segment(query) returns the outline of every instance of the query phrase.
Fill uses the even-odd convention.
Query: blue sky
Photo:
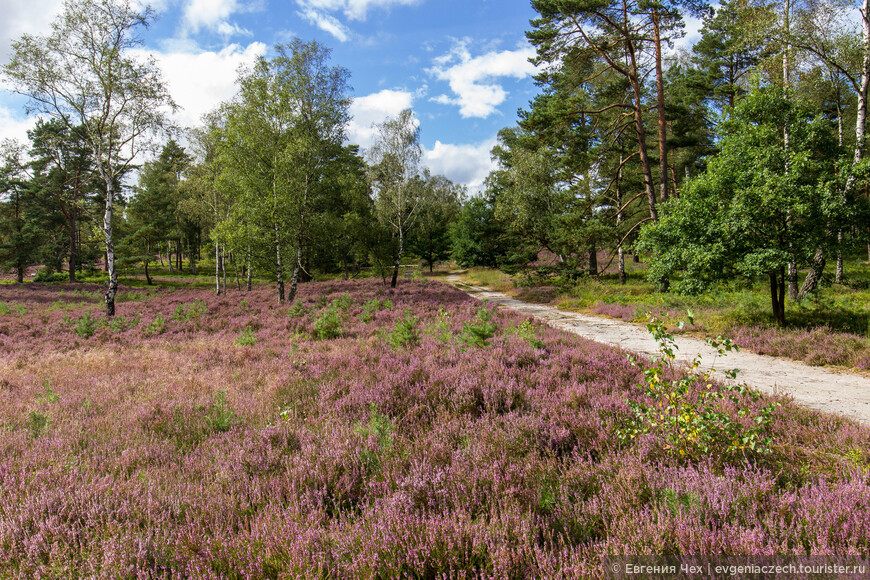
[[[478,188],[491,168],[489,154],[500,128],[516,124],[516,110],[527,105],[537,91],[532,78],[534,67],[527,61],[534,53],[523,36],[535,14],[526,0],[154,0],[151,4],[160,18],[144,34],[146,49],[156,57],[175,100],[184,108],[175,119],[182,127],[196,124],[202,115],[233,95],[237,68],[270,51],[273,45],[294,37],[320,41],[332,49],[332,62],[351,71],[354,120],[348,128],[350,140],[365,147],[370,144],[372,124],[411,106],[420,122],[425,165],[472,189]],[[0,60],[7,61],[11,42],[23,33],[42,34],[62,6],[62,0],[0,0],[5,19],[0,22]],[[24,137],[33,120],[25,118],[22,98],[0,91],[0,138]]]

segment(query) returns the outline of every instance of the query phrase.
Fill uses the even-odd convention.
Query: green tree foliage
[[[436,262],[449,259],[452,248],[450,232],[459,215],[464,188],[454,184],[444,176],[432,176],[427,173],[417,178],[415,186],[424,189],[422,203],[416,228],[412,230],[408,242],[409,250],[424,260],[431,273]]]
[[[240,96],[227,106],[221,151],[225,181],[234,183],[239,195],[234,204],[235,229],[245,226],[256,230],[249,240],[268,239],[272,246],[272,268],[276,277],[279,303],[285,301],[284,270],[291,248],[294,262],[289,301],[294,299],[298,281],[304,266],[304,251],[313,205],[328,183],[324,176],[333,174],[343,155],[344,128],[349,118],[348,73],[345,68],[329,66],[329,50],[316,42],[305,43],[297,39],[286,45],[275,46],[276,56],[270,59],[261,56],[250,71],[244,72],[239,79]]]
[[[369,152],[370,161],[369,178],[376,196],[376,207],[379,221],[390,230],[394,245],[393,269],[391,287],[396,287],[402,256],[403,258],[407,236],[418,220],[426,189],[415,186],[414,181],[420,173],[420,161],[422,154],[419,125],[410,109],[405,109],[396,117],[376,125],[376,139]]]
[[[39,240],[39,231],[37,215],[37,205],[31,191],[28,189],[29,181],[24,169],[23,152],[21,145],[11,141],[3,141],[2,146],[2,158],[3,164],[0,168],[0,266],[5,270],[15,271],[17,282],[23,282],[27,268],[35,264]]]
[[[52,23],[51,32],[46,36],[24,35],[12,45],[12,59],[4,68],[5,76],[14,90],[28,97],[31,109],[60,120],[69,128],[82,127],[93,153],[95,166],[105,186],[105,208],[102,227],[105,243],[109,282],[105,298],[107,316],[114,316],[117,287],[113,227],[113,213],[120,179],[149,143],[149,136],[161,131],[166,125],[165,109],[174,107],[154,60],[145,61],[133,57],[129,52],[141,44],[136,32],[138,28],[149,24],[153,16],[150,11],[140,12],[138,4],[132,0],[66,0],[62,14]]]
[[[836,170],[837,146],[830,122],[812,113],[806,106],[774,87],[758,87],[738,104],[721,128],[720,153],[710,161],[707,172],[690,181],[681,197],[664,205],[661,221],[642,229],[640,247],[654,252],[649,272],[652,278],[684,274],[675,287],[684,292],[698,292],[713,282],[738,276],[766,276],[770,283],[772,315],[779,324],[785,324],[784,295],[788,263],[809,264],[817,246],[831,242],[830,224],[843,218],[842,202],[836,191]],[[785,143],[783,128],[790,126],[790,141]]]
[[[496,220],[494,202],[486,197],[476,196],[466,201],[451,232],[453,242],[451,257],[460,265],[464,267],[481,266],[494,268],[506,264],[515,246],[515,242],[500,222]]]
[[[183,175],[191,163],[191,158],[174,140],[170,140],[163,147],[157,159],[144,164],[139,174],[139,185],[127,208],[127,216],[131,233],[126,243],[136,260],[144,264],[146,279],[151,284],[148,268],[158,244],[161,240],[187,238],[191,262],[195,263],[196,250],[192,246],[196,239],[196,230],[194,224],[179,210],[184,194],[181,185]]]
[[[97,202],[98,184],[93,171],[94,167],[93,153],[83,127],[70,128],[57,118],[49,121],[39,120],[29,135],[31,142],[31,165],[33,172],[33,186],[43,203],[47,224],[53,231],[53,237],[59,244],[43,253],[46,263],[56,264],[65,253],[69,264],[69,282],[75,282],[77,266],[82,258],[82,237],[88,235],[93,216],[98,214]]]

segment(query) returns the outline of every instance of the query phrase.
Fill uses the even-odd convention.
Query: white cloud
[[[667,52],[674,53],[680,50],[684,50],[689,51],[694,44],[700,39],[700,31],[703,26],[703,19],[690,16],[685,17],[684,35],[680,38],[674,40],[672,49]]]
[[[254,42],[245,47],[233,43],[218,52],[210,51],[181,51],[158,53],[153,54],[160,67],[171,94],[181,109],[176,115],[175,119],[178,124],[189,127],[199,124],[201,117],[222,102],[231,99],[236,93],[235,83],[239,67],[253,63],[257,57],[265,54],[267,49],[264,43]]]
[[[370,8],[388,9],[393,6],[411,6],[419,3],[423,0],[297,0],[297,4],[304,9],[311,9],[326,12],[331,12],[342,11],[346,17],[352,20],[363,21],[367,18],[367,13]]]
[[[7,139],[13,139],[23,143],[28,143],[27,131],[31,129],[35,126],[38,116],[24,117],[15,113],[12,109],[6,107],[0,104],[0,142]]]
[[[412,107],[414,94],[408,91],[394,90],[387,90],[354,99],[350,108],[352,119],[348,125],[347,131],[348,141],[354,144],[358,144],[363,149],[368,148],[372,143],[375,131],[372,126],[377,123],[382,123],[385,119],[395,117],[403,110]]]
[[[331,15],[309,8],[307,8],[297,13],[300,17],[306,20],[313,25],[330,34],[341,42],[347,42],[350,38],[350,30],[337,19]]]
[[[246,3],[241,0],[187,0],[183,10],[183,34],[196,33],[203,29],[214,32],[226,37],[237,35],[251,35],[250,31],[245,30],[229,20],[235,14],[256,11],[263,9],[263,5],[259,2],[250,2]]]
[[[346,42],[351,38],[352,32],[349,27],[331,13],[340,12],[348,19],[355,21],[366,21],[369,9],[388,9],[395,5],[411,6],[417,4],[423,0],[295,0],[300,9],[297,14],[313,25],[330,34],[341,42]]]
[[[38,35],[47,34],[50,30],[50,24],[60,12],[63,4],[63,0],[30,0],[26,2],[20,1],[2,2],[3,15],[0,19],[0,60],[5,62],[11,54],[11,43],[25,33]]]
[[[426,71],[438,80],[447,81],[454,96],[442,94],[432,99],[436,103],[459,106],[462,118],[478,117],[485,118],[497,112],[497,107],[506,100],[508,93],[496,80],[503,78],[523,79],[534,74],[537,68],[528,59],[535,56],[535,49],[527,45],[520,47],[512,51],[490,52],[473,58],[468,48],[470,40],[466,39],[458,42],[448,54],[434,59],[434,66]]]
[[[454,182],[466,185],[472,194],[477,193],[483,189],[485,179],[492,170],[496,168],[496,164],[491,160],[491,150],[497,143],[497,137],[493,137],[481,143],[461,145],[447,144],[437,141],[432,149],[425,149],[423,157],[423,161],[433,174],[443,174]]]

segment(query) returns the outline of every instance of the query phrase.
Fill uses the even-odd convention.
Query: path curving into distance
[[[741,351],[729,353],[715,361],[718,369],[740,369],[737,382],[745,383],[766,393],[788,395],[804,406],[826,412],[839,414],[865,424],[870,424],[870,379],[853,374],[835,372],[819,367],[812,367],[803,363]],[[555,328],[565,330],[589,339],[649,357],[658,355],[658,345],[646,329],[623,321],[563,311],[551,306],[528,303],[498,292],[466,283],[457,275],[449,275],[446,281],[477,299],[500,305],[534,317]],[[701,355],[703,368],[708,368],[716,358],[716,352],[702,340],[679,336],[675,339],[678,347],[677,360],[686,363]],[[722,381],[729,381],[721,372],[713,372]]]

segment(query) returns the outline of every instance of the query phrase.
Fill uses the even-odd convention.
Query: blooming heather
[[[297,299],[304,307],[276,306],[269,288],[217,297],[198,289],[122,289],[118,311],[124,322],[109,324],[102,318],[100,290],[94,285],[0,285],[0,375],[0,577],[177,578],[396,578],[585,578],[597,575],[603,554],[866,554],[870,546],[870,430],[843,419],[808,411],[781,399],[771,424],[772,452],[725,461],[713,456],[685,462],[663,453],[653,434],[627,443],[615,436],[632,416],[628,400],[642,401],[641,377],[624,352],[546,327],[503,309],[493,312],[494,336],[478,343],[462,339],[464,329],[480,322],[479,303],[441,283],[404,281],[393,291],[371,280],[304,284]],[[314,324],[331,308],[341,332],[314,337]],[[413,322],[415,340],[395,341],[396,329]],[[88,315],[96,320],[92,335],[77,332],[77,321]]]

